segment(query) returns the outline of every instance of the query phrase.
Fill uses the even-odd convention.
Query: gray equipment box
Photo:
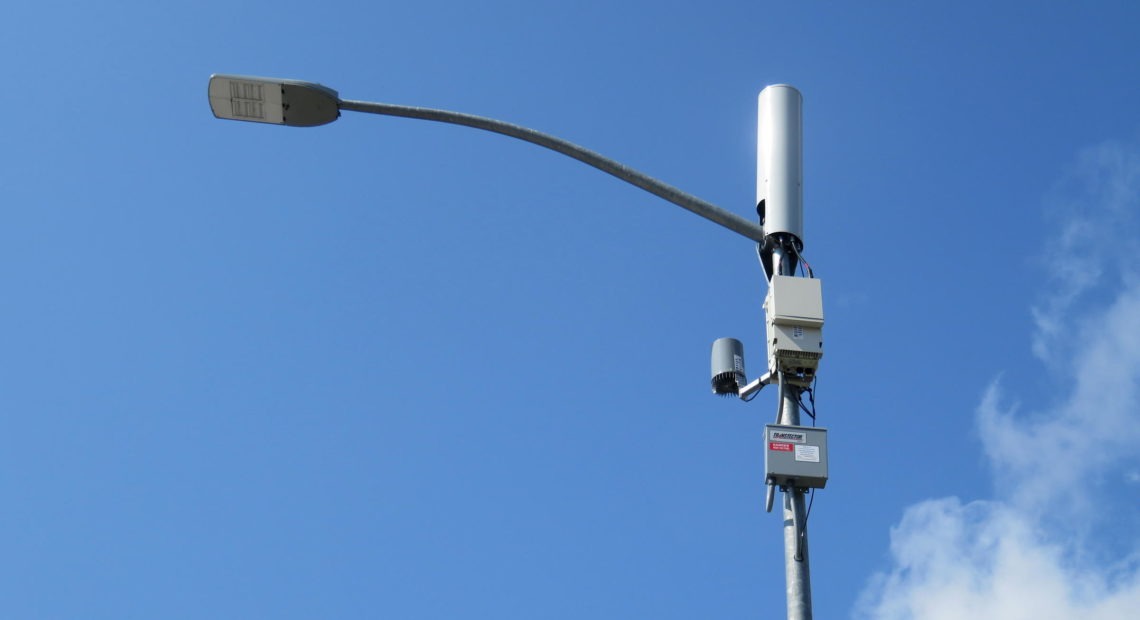
[[[819,279],[774,275],[771,279],[768,293],[765,302],[769,370],[774,373],[783,372],[793,384],[808,385],[812,382],[822,354],[822,328],[824,321],[821,284]]]
[[[827,441],[826,429],[822,428],[770,424],[765,426],[765,462],[767,479],[776,486],[802,488],[825,488],[828,476]]]

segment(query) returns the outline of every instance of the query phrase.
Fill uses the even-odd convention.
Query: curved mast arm
[[[629,167],[565,140],[521,126],[485,117],[436,109],[349,100],[340,100],[339,109],[383,115],[420,119],[461,125],[505,135],[541,146],[573,158],[618,178],[754,241],[763,242],[765,232],[759,225]]]

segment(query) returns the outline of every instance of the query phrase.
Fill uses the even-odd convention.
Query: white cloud
[[[1085,151],[1060,192],[1057,231],[1043,262],[1051,271],[1050,293],[1032,310],[1037,328],[1033,350],[1061,380],[1062,402],[1047,410],[1025,413],[1005,404],[997,382],[988,388],[976,413],[977,428],[1002,500],[963,503],[955,498],[927,501],[909,508],[891,534],[891,569],[873,578],[857,606],[857,615],[878,620],[1003,619],[1133,619],[1140,613],[1140,548],[1134,535],[1114,543],[1115,565],[1083,548],[1105,516],[1093,508],[1108,485],[1135,495],[1134,485],[1121,485],[1137,476],[1123,467],[1140,459],[1140,245],[1137,238],[1140,207],[1140,152],[1109,144]]]
[[[1066,320],[1075,303],[1099,285],[1103,285],[1106,273],[1114,272],[1127,279],[1133,279],[1137,274],[1136,256],[1140,256],[1140,241],[1136,234],[1139,217],[1137,206],[1140,202],[1140,152],[1115,143],[1108,143],[1082,151],[1072,169],[1053,190],[1048,213],[1057,233],[1048,242],[1042,262],[1050,274],[1049,293],[1031,309],[1036,326],[1032,350],[1044,361],[1053,362],[1067,351],[1056,351],[1061,340],[1066,340]]]
[[[1140,285],[1127,288],[1103,311],[1092,313],[1079,321],[1070,319],[1076,343],[1068,346],[1073,352],[1071,367],[1071,391],[1067,400],[1055,409],[1035,415],[1018,415],[1016,411],[1003,411],[999,403],[1000,394],[996,385],[990,388],[978,409],[977,420],[982,443],[995,472],[1000,472],[999,489],[1010,493],[1014,505],[1024,510],[1039,512],[1049,507],[1068,506],[1059,495],[1080,499],[1073,490],[1087,484],[1123,458],[1140,451]]]
[[[890,573],[876,576],[860,604],[862,615],[883,620],[990,620],[1069,620],[1081,618],[1132,620],[1140,609],[1140,576],[1134,562],[1122,567],[1081,566],[1064,543],[1053,542],[1041,536],[1035,520],[1025,512],[998,502],[973,502],[963,505],[956,499],[926,501],[907,510],[901,523],[891,531],[891,553],[896,564]]]

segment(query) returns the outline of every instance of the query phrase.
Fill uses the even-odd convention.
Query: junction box
[[[769,424],[765,426],[765,457],[766,477],[769,483],[782,487],[807,488],[825,488],[828,476],[827,432],[824,428]]]
[[[807,386],[813,381],[822,355],[822,327],[824,322],[821,282],[817,279],[775,275],[771,278],[767,296],[764,303],[765,307],[769,369],[773,374],[784,373],[788,381],[796,385]]]

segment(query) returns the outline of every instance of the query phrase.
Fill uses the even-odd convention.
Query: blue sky
[[[7,85],[0,94],[0,260],[4,353],[0,358],[0,616],[12,618],[778,618],[785,608],[780,518],[763,511],[762,427],[775,416],[775,394],[765,392],[747,406],[708,393],[708,345],[723,335],[744,340],[750,369],[762,367],[764,282],[749,242],[615,179],[532,145],[459,127],[349,113],[326,128],[297,129],[218,121],[209,112],[205,86],[211,73],[270,75],[321,82],[348,98],[451,109],[519,123],[581,144],[744,216],[753,214],[757,93],[767,84],[792,83],[805,94],[805,255],[823,282],[827,320],[818,394],[819,424],[830,429],[831,482],[815,499],[810,531],[817,618],[1128,618],[1140,603],[1137,534],[1140,523],[1140,46],[1133,3],[813,3],[687,2],[183,3],[10,2],[0,12],[0,45]]]

